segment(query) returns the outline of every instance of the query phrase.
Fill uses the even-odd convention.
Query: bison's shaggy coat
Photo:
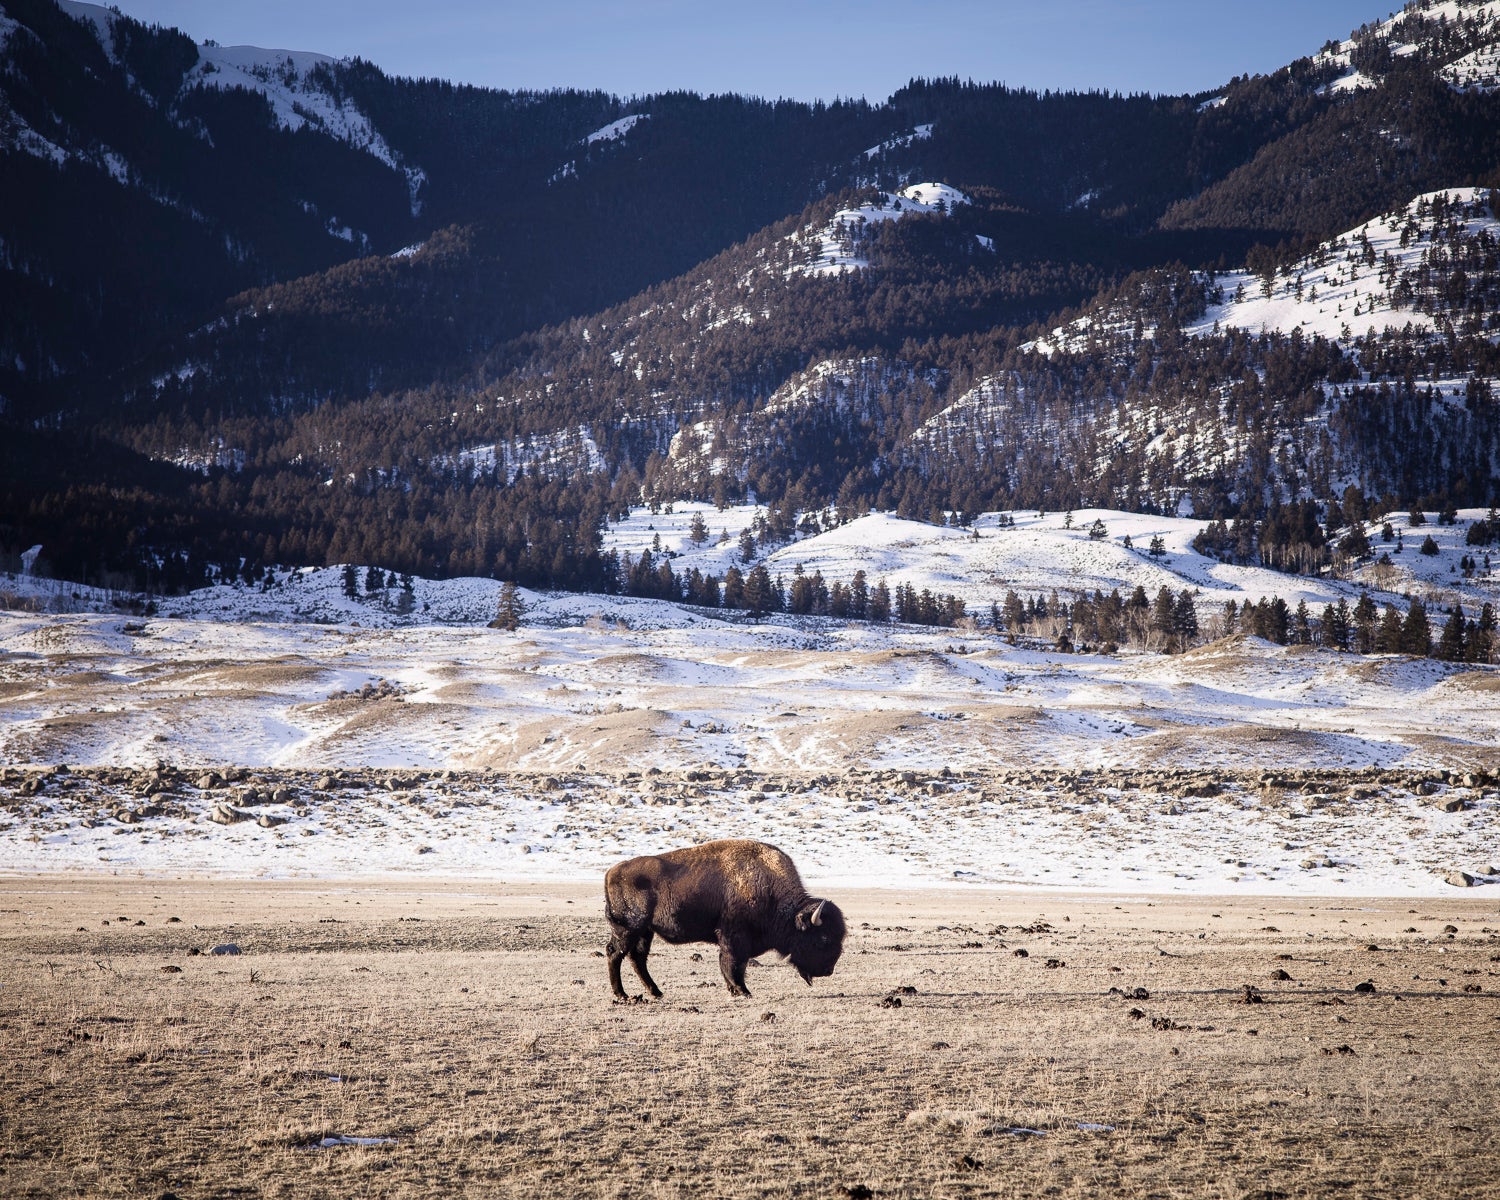
[[[791,859],[776,847],[752,840],[722,840],[660,854],[629,859],[612,867],[605,876],[606,913],[612,934],[607,950],[610,983],[616,998],[626,998],[621,979],[621,961],[629,957],[643,985],[654,998],[663,995],[647,970],[647,958],[654,935],[672,944],[699,942],[718,944],[721,971],[732,996],[750,996],[744,977],[748,960],[773,949],[788,958],[805,981],[831,974],[841,954],[846,929],[842,914],[832,902],[809,896]]]

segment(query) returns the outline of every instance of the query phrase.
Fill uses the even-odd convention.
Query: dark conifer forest
[[[1500,39],[1486,8],[1451,23],[1419,4],[1278,70],[1197,97],[1030,91],[950,79],[916,79],[886,100],[819,104],[675,93],[624,100],[594,91],[510,92],[388,76],[372,63],[305,56],[240,64],[220,48],[98,8],[76,18],[49,0],[2,0],[0,111],[0,562],[41,543],[57,576],[181,590],[261,564],[361,563],[423,576],[484,575],[537,587],[630,592],[699,602],[950,624],[964,614],[957,598],[755,577],[678,579],[667,560],[622,562],[602,550],[605,522],[638,504],[755,499],[787,536],[877,510],[958,525],[987,510],[1099,507],[1192,514],[1213,522],[1199,550],[1301,573],[1371,554],[1361,522],[1381,511],[1494,505],[1500,473],[1500,248],[1488,188],[1500,184],[1500,94],[1462,74],[1469,57]],[[1311,303],[1334,280],[1355,290],[1324,329],[1239,327],[1215,316],[1257,297]],[[1181,635],[1190,615],[1094,596],[1078,623],[1092,642]],[[1283,641],[1296,636],[1295,613],[1238,615]],[[1385,217],[1402,251],[1377,254],[1364,223]],[[1336,638],[1376,637],[1351,614]],[[1360,323],[1377,303],[1401,320]],[[1048,614],[1014,618],[1050,632]]]

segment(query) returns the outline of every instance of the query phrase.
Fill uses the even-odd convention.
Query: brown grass
[[[1475,902],[1192,902],[953,893],[840,893],[853,933],[839,972],[810,990],[774,961],[750,972],[753,1001],[730,1001],[707,947],[657,947],[652,963],[666,1000],[621,1008],[608,1003],[596,888],[479,885],[327,886],[73,879],[0,884],[0,1192],[7,1196],[812,1196],[949,1197],[972,1196],[1438,1197],[1495,1195],[1500,1146],[1500,970],[1495,905]],[[387,1146],[303,1149],[328,1135],[394,1137]],[[244,946],[237,959],[188,955],[225,939]],[[1149,1000],[1108,994],[1144,986]],[[1265,1002],[1242,1002],[1249,982]],[[881,1006],[901,986],[901,1007]]]

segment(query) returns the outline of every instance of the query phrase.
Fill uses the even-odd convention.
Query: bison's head
[[[844,919],[840,910],[831,901],[814,899],[807,902],[798,912],[795,919],[796,935],[793,939],[788,957],[805,982],[810,985],[813,978],[831,975],[841,955],[846,931]]]

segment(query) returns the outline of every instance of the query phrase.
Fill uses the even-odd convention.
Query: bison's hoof
[[[616,1005],[630,1006],[646,1004],[648,1001],[646,997],[642,995],[623,995],[614,999],[612,1003]]]

